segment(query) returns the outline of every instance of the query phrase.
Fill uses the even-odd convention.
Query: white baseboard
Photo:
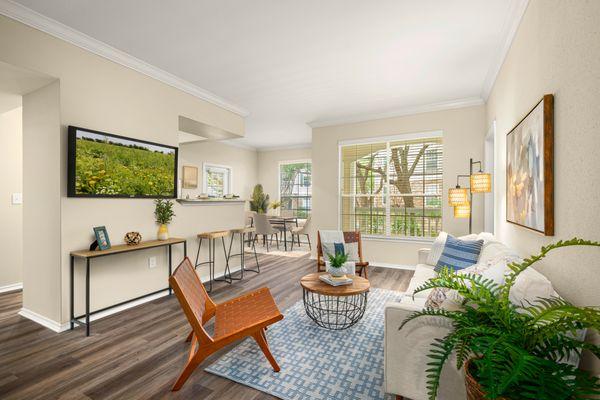
[[[23,287],[23,285],[21,281],[20,283],[16,283],[4,286],[0,286],[0,293],[10,292],[12,291],[21,290]]]
[[[373,262],[369,262],[369,266],[372,267],[386,268],[393,269],[411,270],[415,270],[416,266],[414,265],[410,265],[398,264],[379,262],[375,261]]]
[[[100,319],[126,310],[152,301],[168,295],[168,291],[166,288],[165,290],[143,298],[95,314],[90,317],[90,321],[95,321]],[[66,331],[70,329],[70,322],[62,324],[27,309],[22,308],[18,314],[58,333]],[[231,274],[240,270],[240,266],[231,268]],[[203,283],[208,282],[209,277],[200,277]],[[221,278],[224,276],[224,272],[216,275],[215,278]]]
[[[22,307],[18,314],[45,327],[55,332],[61,332],[65,330],[61,324],[37,313]],[[67,323],[67,329],[69,326]]]

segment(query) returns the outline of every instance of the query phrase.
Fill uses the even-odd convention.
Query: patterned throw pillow
[[[435,267],[435,271],[438,272],[444,267],[450,268],[455,271],[466,268],[477,263],[483,244],[483,240],[470,241],[468,240],[460,240],[448,234],[444,248],[444,249]]]

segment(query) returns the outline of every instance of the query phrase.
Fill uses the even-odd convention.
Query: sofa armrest
[[[424,400],[428,399],[426,384],[426,372],[428,359],[427,355],[435,338],[442,338],[450,332],[452,324],[444,317],[427,317],[419,318],[409,322],[402,330],[398,329],[403,321],[413,312],[422,309],[416,305],[393,302],[389,302],[385,308],[384,357],[384,370],[385,392],[403,396],[415,400]],[[455,366],[456,362],[454,356],[448,360],[443,370],[438,398],[449,400],[464,400],[466,395],[462,371],[458,371]]]
[[[430,249],[428,248],[422,248],[418,250],[418,264],[427,264],[427,260],[430,252]]]

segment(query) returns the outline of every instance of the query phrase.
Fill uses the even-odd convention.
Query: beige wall
[[[499,237],[524,255],[537,252],[542,245],[575,236],[600,241],[600,215],[597,211],[600,205],[600,170],[598,160],[600,148],[600,100],[600,31],[597,24],[600,19],[600,1],[573,2],[556,0],[531,0],[512,45],[498,76],[487,104],[487,119],[490,124],[495,118],[497,125],[496,174],[498,189],[495,201],[497,208],[495,220],[496,231]],[[506,135],[521,118],[548,92],[555,95],[555,237],[547,237],[506,222],[505,197],[505,173]],[[560,249],[541,263],[539,270],[549,277],[560,294],[579,304],[600,305],[600,273],[597,262],[600,252],[598,248]]]
[[[0,15],[0,61],[55,77],[61,82],[56,85],[60,99],[60,131],[45,138],[47,158],[40,159],[38,170],[45,168],[39,180],[46,178],[39,188],[49,188],[37,201],[38,217],[44,219],[44,224],[55,227],[56,231],[51,237],[36,232],[36,224],[24,217],[24,230],[36,238],[31,243],[41,243],[49,252],[40,251],[29,253],[34,266],[38,265],[38,275],[30,277],[41,285],[30,291],[25,283],[24,306],[56,322],[66,323],[69,316],[69,251],[87,247],[92,240],[92,226],[105,225],[113,243],[121,243],[124,233],[133,230],[140,231],[144,238],[154,238],[156,234],[152,200],[79,199],[66,197],[66,126],[75,125],[170,145],[178,145],[178,116],[181,115],[242,135],[244,130],[244,118],[139,73]],[[100,307],[143,294],[166,286],[165,251],[159,250],[114,257],[99,262],[92,267],[92,308]],[[198,231],[239,225],[243,218],[243,206],[207,207],[184,207],[176,204],[177,217],[171,227],[172,235],[182,236],[192,240]],[[76,282],[78,311],[82,306],[83,268],[78,263]],[[147,258],[154,255],[159,257],[157,269],[148,270]],[[25,196],[27,200],[27,170],[24,174]],[[182,255],[178,250],[175,254],[175,260]],[[31,185],[38,181],[30,180]]]
[[[179,176],[182,177],[182,166],[194,166],[198,168],[198,189],[182,189],[182,198],[187,196],[194,197],[203,192],[203,163],[208,163],[227,166],[232,168],[232,192],[247,200],[250,197],[254,184],[257,180],[258,162],[258,156],[256,151],[233,146],[223,143],[211,141],[196,142],[181,144],[179,150]]]
[[[0,114],[0,182],[0,221],[2,221],[2,229],[0,229],[0,252],[3,256],[3,260],[0,266],[0,288],[11,285],[22,283],[22,205],[13,205],[11,197],[12,193],[22,193],[22,143],[23,139],[22,130],[22,108],[18,107]]]
[[[60,321],[61,289],[61,259],[63,255],[61,249],[62,238],[61,233],[61,190],[65,178],[60,174],[62,159],[60,120],[60,89],[58,81],[23,96],[23,241],[24,245],[23,260],[23,308],[54,321]]]
[[[265,192],[270,195],[271,200],[279,200],[279,164],[281,161],[310,160],[312,155],[311,148],[299,148],[297,149],[276,150],[262,151],[258,151],[258,169],[259,173],[258,178],[258,183],[261,183]]]
[[[313,163],[313,229],[336,229],[338,225],[338,145],[339,141],[438,130],[443,131],[444,154],[443,169],[443,214],[442,221],[443,229],[455,235],[465,234],[468,230],[468,222],[464,219],[454,219],[452,208],[447,205],[447,189],[455,185],[457,174],[468,173],[469,158],[481,159],[483,154],[483,138],[486,131],[484,105],[466,108],[428,113],[313,129],[312,157]],[[424,246],[423,242],[390,241],[370,239],[364,242],[365,258],[372,262],[406,265],[414,265],[417,260],[417,250]],[[475,196],[473,206],[473,232],[481,231],[483,227],[483,196]]]

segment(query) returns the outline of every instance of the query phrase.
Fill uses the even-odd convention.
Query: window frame
[[[223,169],[228,171],[228,177],[227,184],[223,191],[223,196],[227,195],[232,193],[233,181],[233,169],[231,166],[213,163],[205,162],[203,164],[202,171],[203,189],[203,193],[208,194],[208,176],[207,169],[213,168],[218,169]]]
[[[443,138],[443,130],[434,130],[394,135],[376,136],[365,138],[345,140],[341,140],[337,141],[338,147],[337,162],[338,166],[337,177],[337,229],[342,231],[342,220],[341,216],[342,204],[341,184],[342,170],[342,147],[352,145],[377,144],[386,143],[389,152],[390,142],[407,140]],[[368,241],[395,242],[404,242],[430,244],[434,242],[435,237],[399,236],[367,234],[361,234],[361,237]],[[443,193],[445,194],[443,174],[443,169],[442,167],[441,198],[440,213],[443,227],[444,210]],[[390,212],[390,202],[386,200],[386,227],[389,226],[391,217]],[[389,193],[389,179],[386,183],[387,193]],[[356,195],[356,184],[353,182],[353,191]],[[442,166],[444,163],[444,157],[442,153]]]
[[[312,214],[313,209],[312,206],[312,165],[312,159],[295,159],[291,160],[281,160],[278,162],[277,177],[277,188],[278,186],[277,195],[277,201],[281,202],[281,168],[283,165],[296,164],[311,164],[311,182],[310,186],[306,186],[302,185],[302,187],[310,187],[310,193],[311,191],[310,199],[310,203],[311,207],[310,208],[309,215]]]

